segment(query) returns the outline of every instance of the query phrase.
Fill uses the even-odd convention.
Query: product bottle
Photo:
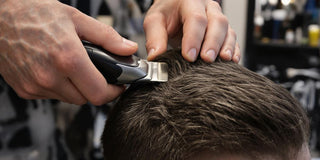
[[[274,6],[273,6],[268,3],[264,6],[262,6],[262,14],[264,22],[262,28],[262,41],[269,41],[272,37],[272,25],[273,23],[272,12],[274,8]]]
[[[313,47],[317,47],[319,44],[319,37],[320,33],[319,35],[320,30],[319,25],[315,24],[310,24],[312,25],[309,25],[308,29],[309,45]]]

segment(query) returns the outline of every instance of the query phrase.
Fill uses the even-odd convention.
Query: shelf
[[[268,43],[264,43],[255,41],[253,44],[255,46],[260,48],[261,47],[266,48],[283,49],[288,49],[293,50],[291,49],[298,50],[315,51],[320,51],[320,46],[318,47],[314,47],[306,45],[291,44],[283,43],[272,42]]]

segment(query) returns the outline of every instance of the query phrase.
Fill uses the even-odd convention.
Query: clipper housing
[[[84,41],[83,40],[83,44],[91,60],[96,67],[102,74],[106,79],[108,83],[115,84],[128,84],[142,82],[164,82],[168,81],[168,67],[166,63],[162,62],[153,62],[145,60],[133,55],[129,56],[119,56],[109,52],[100,47],[88,42]]]

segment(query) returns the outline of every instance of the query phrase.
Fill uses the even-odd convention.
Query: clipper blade
[[[151,76],[151,80],[149,81],[158,82],[167,82],[168,80],[168,65],[166,63],[162,62],[148,62],[151,63],[152,68],[151,69],[152,71]]]
[[[139,81],[159,82],[167,82],[168,80],[168,65],[166,63],[162,62],[152,62],[143,60],[143,62],[139,64],[146,64],[147,76],[142,79],[138,80]]]

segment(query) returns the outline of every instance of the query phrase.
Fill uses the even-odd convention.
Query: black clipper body
[[[95,45],[86,41],[82,41],[83,44],[91,60],[96,67],[102,74],[106,79],[108,83],[115,84],[127,84],[139,82],[167,82],[168,78],[167,64],[162,62],[151,62],[133,55],[129,56],[119,56],[111,53],[105,50],[101,47]]]

